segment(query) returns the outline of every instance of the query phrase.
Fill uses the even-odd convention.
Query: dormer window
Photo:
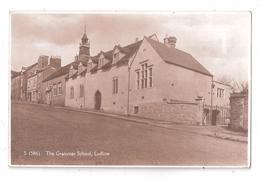
[[[104,62],[105,58],[103,57],[102,56],[99,60],[99,68],[101,68],[104,64]]]
[[[92,68],[92,62],[89,62],[87,65],[87,72],[91,72],[90,71]]]
[[[83,71],[83,66],[81,62],[78,67],[79,74],[80,73]]]
[[[105,63],[105,58],[103,53],[101,53],[99,57],[98,64],[98,68],[101,68]]]
[[[114,53],[113,58],[114,63],[116,63],[119,59],[119,52],[115,52],[117,53]]]
[[[74,71],[73,65],[72,67],[71,65],[69,73],[69,77],[71,77],[73,75]]]

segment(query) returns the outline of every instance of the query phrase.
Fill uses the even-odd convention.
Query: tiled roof
[[[207,75],[212,76],[212,74],[192,56],[189,54],[183,51],[179,50],[175,48],[170,48],[165,45],[162,43],[149,38],[146,38],[147,40],[155,50],[162,59],[166,62],[172,64],[188,69]]]
[[[77,77],[78,73],[77,71],[76,73],[71,76],[72,77],[69,77],[73,79]]]
[[[105,58],[109,60],[112,60],[113,56],[112,54],[112,50],[108,51],[103,53]]]
[[[60,68],[56,71],[48,76],[48,77],[43,80],[43,82],[49,81],[50,80],[64,75],[69,73],[69,71],[71,63],[69,64],[67,64],[67,65]]]
[[[11,73],[11,78],[14,78],[20,75],[22,73],[15,71],[12,70]]]
[[[35,66],[39,64],[37,63],[32,64],[31,66],[27,67],[26,68],[25,72],[26,72]]]
[[[141,40],[139,41],[138,41],[129,45],[122,47],[121,48],[125,49],[125,52],[128,51],[124,57],[120,59],[117,63],[117,65],[128,63],[129,58],[132,57],[132,56],[139,48],[142,42],[142,40]]]

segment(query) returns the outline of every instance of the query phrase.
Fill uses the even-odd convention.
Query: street
[[[50,107],[41,105],[12,103],[11,108],[11,164],[14,165],[162,165],[185,166],[247,166],[247,144],[238,142],[220,139],[174,130],[133,122],[117,119],[100,115]]]

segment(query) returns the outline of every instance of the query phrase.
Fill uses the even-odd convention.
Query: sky
[[[206,12],[202,13],[196,12],[177,12],[173,13],[122,13],[106,14],[102,13],[78,14],[36,14],[30,13],[24,14],[15,13],[11,15],[11,66],[12,70],[20,71],[22,66],[28,66],[36,62],[40,55],[57,56],[61,56],[63,66],[74,60],[74,56],[79,52],[79,43],[84,32],[84,28],[86,25],[86,32],[90,42],[90,54],[94,56],[101,51],[111,50],[114,46],[119,44],[122,46],[135,42],[136,38],[141,40],[144,36],[148,36],[155,33],[162,43],[165,36],[175,36],[177,39],[176,48],[191,54],[196,59],[213,74],[216,80],[226,77],[238,81],[246,81],[248,78],[248,69],[250,65],[251,39],[251,15],[247,12],[238,12],[234,13],[222,12]]]

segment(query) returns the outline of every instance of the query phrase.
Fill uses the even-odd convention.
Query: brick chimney
[[[171,36],[167,37],[164,38],[164,43],[167,47],[174,48],[175,48],[177,39],[175,38],[177,37]]]
[[[50,59],[50,64],[49,65],[57,69],[61,67],[61,57],[59,56],[51,56]]]
[[[49,56],[44,55],[40,55],[42,56],[39,56],[38,61],[38,70],[40,70],[46,67],[47,67],[48,63],[48,60]]]

